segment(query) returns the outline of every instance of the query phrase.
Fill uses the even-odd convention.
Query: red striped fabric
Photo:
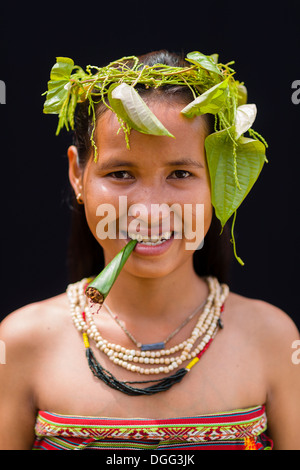
[[[264,433],[267,427],[267,420],[264,405],[252,408],[192,417],[185,417],[165,419],[125,418],[104,418],[63,415],[44,411],[39,412],[36,423],[36,438],[33,449],[48,450],[114,449],[161,450],[175,449],[206,450],[218,449],[223,450],[245,449],[249,450],[272,449],[272,444]]]

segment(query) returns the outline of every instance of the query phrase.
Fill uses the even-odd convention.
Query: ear
[[[83,170],[79,164],[77,147],[73,145],[68,148],[68,149],[67,153],[69,162],[69,179],[75,193],[76,198],[79,194],[83,200],[83,184],[82,186]]]

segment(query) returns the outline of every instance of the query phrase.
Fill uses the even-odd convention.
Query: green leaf
[[[70,78],[72,71],[74,67],[74,63],[72,59],[61,57],[57,57],[56,60],[57,60],[56,64],[52,68],[50,74],[50,80],[48,83],[48,89],[45,103],[44,104],[43,112],[46,114],[59,114],[62,108],[66,105],[66,101],[69,97],[70,82]]]
[[[127,244],[98,275],[87,287],[86,291],[86,295],[93,301],[91,302],[102,304],[109,293],[121,271],[124,265],[137,244],[137,240],[130,240]]]
[[[195,51],[187,54],[186,59],[190,62],[195,63],[204,69],[222,76],[222,73],[217,66],[215,62],[215,60],[219,57],[215,54],[212,56],[207,56],[197,51]]]
[[[185,107],[181,112],[181,113],[190,118],[195,116],[202,115],[207,113],[214,114],[218,113],[224,106],[226,102],[228,96],[229,90],[228,82],[229,78],[219,83],[208,90],[194,100]]]
[[[77,103],[78,99],[78,95],[72,92],[68,107],[67,112],[67,122],[69,122],[72,130],[73,129],[74,129],[75,122],[74,119],[75,114],[75,110]]]
[[[239,84],[237,90],[238,88],[238,106],[243,105],[247,103],[248,93],[247,89],[244,84]]]
[[[235,156],[234,155],[234,143],[226,130],[210,134],[205,141],[205,146],[207,155],[207,159],[211,182],[212,203],[215,209],[216,216],[220,220],[222,227],[237,209],[250,191],[257,179],[262,169],[265,159],[265,147],[262,142],[252,139],[241,137],[237,144]],[[237,185],[236,181],[235,170],[236,171],[240,189]]]
[[[58,81],[52,81],[48,82],[48,89],[46,101],[45,100],[43,111],[46,114],[59,114],[61,108],[68,96],[69,91],[68,88],[68,81],[64,80],[60,80]]]
[[[57,57],[56,59],[56,63],[52,68],[50,74],[50,79],[53,80],[60,80],[65,79],[69,80],[71,74],[74,67],[74,62],[72,59],[63,57]]]
[[[216,64],[217,64],[219,59],[219,55],[216,53],[212,54],[208,57]]]
[[[154,135],[167,136],[174,137],[163,125],[152,112],[134,88],[124,83],[119,84],[113,84],[108,91],[108,96],[111,108],[116,114],[120,118],[130,127],[142,133]]]

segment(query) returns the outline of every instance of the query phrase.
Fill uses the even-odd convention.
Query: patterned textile
[[[100,449],[162,450],[193,450],[212,449],[249,450],[263,450],[272,448],[272,442],[264,435],[267,425],[267,420],[264,406],[192,417],[185,417],[168,419],[122,418],[106,418],[69,416],[42,411],[38,414],[35,428],[36,438],[33,449],[46,450],[80,450]]]

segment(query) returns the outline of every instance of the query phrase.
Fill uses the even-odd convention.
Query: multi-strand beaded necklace
[[[67,292],[69,299],[73,322],[78,331],[82,333],[89,365],[94,375],[111,387],[119,390],[130,395],[140,395],[151,394],[168,389],[183,378],[190,369],[195,365],[211,343],[219,328],[223,327],[220,317],[224,307],[224,303],[229,291],[228,286],[224,284],[220,285],[215,277],[206,278],[209,288],[209,293],[203,309],[199,315],[197,323],[188,339],[166,350],[163,343],[152,343],[162,345],[163,349],[154,350],[128,349],[120,345],[110,342],[102,337],[96,325],[85,294],[85,290],[88,280],[84,279],[77,283],[68,286]],[[96,359],[90,346],[89,339],[94,341],[96,348],[106,355],[113,363],[127,370],[143,375],[168,374],[177,369],[186,361],[190,361],[186,367],[181,368],[174,374],[163,379],[143,381],[125,382],[118,381],[111,373],[102,367]],[[143,384],[156,381],[156,384],[145,388],[135,388],[129,384]],[[178,332],[182,328],[178,327],[174,332]],[[194,311],[188,318],[193,318]],[[187,324],[186,320],[183,325]]]

